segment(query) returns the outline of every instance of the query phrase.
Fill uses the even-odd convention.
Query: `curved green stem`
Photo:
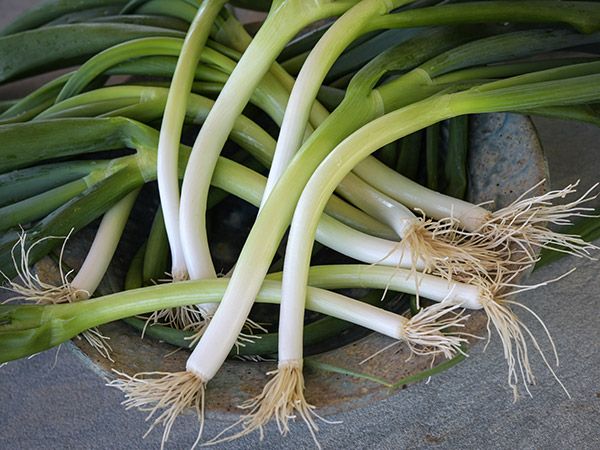
[[[145,248],[141,270],[140,284],[135,287],[139,287],[156,282],[165,277],[168,270],[168,265],[167,263],[169,251],[169,245],[164,224],[162,209],[159,208],[155,214]]]
[[[120,292],[75,303],[45,306],[33,305],[0,305],[0,346],[4,351],[0,353],[0,362],[20,358],[53,347],[89,328],[124,318],[148,313],[156,310],[200,303],[212,303],[220,301],[229,280],[224,278],[157,285]],[[401,291],[405,288],[415,289],[415,279],[408,273],[401,273],[395,268],[379,268],[373,271],[367,266],[327,266],[315,269],[321,279],[314,284],[342,287],[356,285],[357,276],[364,285],[379,289],[388,288]],[[377,324],[364,319],[368,315],[397,319],[401,323],[406,320],[395,314],[365,303],[318,288],[309,288],[307,307],[314,311],[377,329]],[[274,280],[265,280],[258,296],[260,302],[278,304],[281,294],[281,282]]]
[[[569,25],[584,33],[589,33],[600,30],[600,6],[595,2],[563,1],[557,0],[531,0],[525,1],[479,1],[445,5],[410,10],[377,18],[370,23],[372,29],[400,28],[478,23],[502,23],[506,22],[521,23],[559,23]]]
[[[172,16],[190,23],[192,22],[198,9],[189,3],[183,0],[147,0],[149,1],[139,2],[141,4],[130,9],[131,10],[138,14],[161,15]]]

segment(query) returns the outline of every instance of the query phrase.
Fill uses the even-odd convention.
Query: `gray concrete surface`
[[[514,403],[506,382],[506,367],[498,341],[495,337],[484,353],[482,345],[475,346],[467,360],[430,381],[411,386],[370,407],[327,418],[343,422],[335,425],[321,424],[319,440],[324,449],[482,449],[600,449],[600,325],[599,310],[600,278],[598,274],[599,263],[568,258],[534,273],[528,280],[532,284],[558,276],[575,266],[576,272],[560,282],[520,296],[518,300],[535,309],[553,334],[560,358],[557,374],[570,392],[571,398],[567,397],[537,356],[532,359],[539,383],[531,389],[533,398],[525,397]],[[102,379],[85,367],[76,354],[63,350],[50,350],[31,359],[12,362],[0,369],[0,449],[139,449],[159,447],[161,432],[155,430],[145,440],[140,439],[147,428],[144,414],[121,408],[122,394],[106,387]],[[586,186],[598,179],[600,131],[588,126],[540,119],[537,123],[547,152],[553,185],[559,187],[579,177]],[[302,425],[295,425],[287,439],[280,438],[274,426],[269,426],[263,443],[254,434],[219,448],[314,448],[314,444]],[[193,417],[189,415],[178,420],[167,448],[179,449],[189,448],[195,438],[196,424]],[[34,1],[2,1],[0,5],[0,24]],[[549,347],[540,327],[524,313],[524,318],[547,352]],[[204,436],[213,436],[228,424],[210,419],[209,415]]]

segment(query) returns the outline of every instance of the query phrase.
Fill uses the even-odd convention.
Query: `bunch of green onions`
[[[534,336],[514,312],[514,294],[537,287],[517,285],[520,275],[536,263],[540,249],[590,258],[597,225],[592,219],[581,224],[577,234],[555,232],[546,225],[570,225],[572,216],[590,216],[595,186],[575,197],[577,184],[532,196],[542,180],[531,180],[533,188],[506,207],[493,212],[464,200],[468,185],[468,115],[497,112],[527,113],[600,123],[600,3],[546,0],[526,1],[344,0],[249,2],[217,0],[89,0],[70,3],[47,0],[0,31],[0,84],[56,68],[70,69],[22,98],[0,103],[0,268],[14,301],[0,307],[0,363],[35,354],[81,334],[108,359],[111,349],[97,326],[123,318],[149,334],[194,348],[182,372],[122,374],[110,384],[126,393],[125,405],[151,412],[154,426],[164,425],[163,446],[178,415],[188,407],[196,408],[202,437],[205,389],[228,356],[237,352],[248,356],[277,354],[279,364],[262,392],[242,405],[247,413],[210,443],[231,440],[264,427],[273,417],[284,435],[292,417],[301,418],[317,443],[317,414],[305,397],[302,370],[305,343],[321,338],[305,321],[305,308],[331,317],[321,319],[329,334],[342,328],[332,318],[357,324],[405,343],[413,354],[447,360],[464,354],[468,335],[462,331],[468,310],[483,310],[501,340],[508,367],[508,383],[517,397],[519,384],[535,383],[528,355],[529,340],[552,371]],[[235,196],[259,209],[250,231],[241,234],[242,248],[227,267],[216,266],[208,230],[212,209]],[[129,255],[131,264],[122,289],[104,296],[99,288],[123,235],[129,215],[138,223],[137,202],[160,203],[139,250]],[[415,295],[410,318],[388,310],[370,297],[356,301],[338,290],[359,287]],[[80,268],[64,269],[61,260],[70,243],[59,237],[72,236],[98,219],[96,235]],[[255,302],[278,304],[278,332],[271,334],[249,317]],[[269,11],[253,37],[233,15],[232,5]],[[58,253],[60,277],[58,285],[40,278],[32,267],[41,257]],[[313,265],[324,246],[336,251],[328,266]],[[442,121],[450,135],[445,163],[439,150]],[[325,25],[308,34],[302,30],[324,20]]]

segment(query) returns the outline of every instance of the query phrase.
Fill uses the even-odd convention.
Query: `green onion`
[[[138,0],[78,1],[47,0],[0,32],[0,83],[81,63],[75,71],[57,77],[22,98],[0,103],[0,269],[17,296],[30,302],[62,304],[0,306],[0,362],[32,354],[81,334],[107,358],[110,349],[96,325],[148,313],[152,332],[193,349],[184,372],[125,374],[110,384],[126,392],[125,405],[157,413],[151,427],[163,424],[163,446],[180,411],[191,405],[203,425],[205,387],[237,345],[254,301],[280,304],[279,331],[247,347],[253,352],[279,356],[279,364],[261,394],[243,403],[247,413],[208,443],[226,442],[264,427],[274,415],[281,433],[287,433],[290,417],[302,417],[317,445],[315,412],[305,399],[303,373],[305,344],[344,327],[338,319],[356,323],[405,343],[413,354],[446,357],[450,365],[465,355],[464,309],[482,309],[500,337],[508,367],[507,381],[515,393],[535,380],[527,346],[531,341],[554,376],[554,371],[531,331],[521,321],[514,308],[531,312],[545,330],[558,364],[555,346],[541,319],[510,296],[541,286],[519,286],[518,276],[534,264],[539,248],[588,257],[596,247],[575,234],[560,234],[545,225],[568,225],[572,216],[590,217],[594,187],[572,199],[578,184],[529,198],[541,181],[504,208],[492,212],[462,200],[467,189],[468,114],[510,111],[598,122],[600,70],[596,47],[600,38],[600,5],[596,2],[546,0],[522,1],[357,0],[275,0],[253,39],[222,0]],[[104,296],[99,288],[140,188],[157,179],[160,205],[152,202],[153,223],[126,276],[126,288],[148,286]],[[227,258],[231,273],[218,279],[206,237],[219,230],[220,211],[210,209],[231,194],[259,209],[254,225],[235,238],[234,248],[246,239],[238,259]],[[57,252],[60,279],[55,286],[32,275],[31,264],[99,217],[103,217],[90,250],[77,274],[60,262],[66,243]],[[409,318],[328,290],[354,287],[400,291],[412,295]],[[338,254],[324,257],[330,266],[311,267],[324,253],[312,247],[315,239]],[[333,316],[305,326],[306,308]],[[350,374],[395,388],[392,382],[354,371]],[[181,283],[154,285],[166,271]],[[595,221],[574,229],[594,237]],[[324,18],[329,21],[303,37],[302,30]],[[441,143],[440,125],[445,120],[450,139]],[[199,130],[192,150],[181,142]],[[265,1],[231,3],[263,8]],[[356,260],[353,265],[337,265],[342,257]],[[421,297],[435,302],[421,309]],[[193,329],[170,331],[167,325]],[[379,150],[381,162],[370,155]]]

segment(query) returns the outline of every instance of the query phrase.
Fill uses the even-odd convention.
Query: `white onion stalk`
[[[458,223],[449,214],[437,221],[418,218],[404,206],[373,188],[351,173],[337,187],[337,192],[377,219],[394,229],[403,242],[403,251],[407,251],[413,261],[421,260],[425,265],[425,271],[438,271],[450,277],[461,277],[465,282],[476,276],[487,276],[489,271],[494,271],[498,260],[497,255],[483,243],[470,240],[456,227]],[[394,1],[364,0],[349,10],[332,25],[314,47],[302,67],[290,96],[281,128],[262,203],[266,202],[274,186],[302,143],[303,134],[308,125],[310,107],[328,71],[345,48],[357,37],[366,32],[374,19],[386,14],[393,9],[412,2],[404,0]],[[374,90],[370,96],[374,112],[380,109],[376,115],[383,114],[383,101]],[[422,83],[422,73],[416,72],[418,81]],[[336,127],[335,123],[328,121],[325,130],[330,126]],[[322,128],[317,133],[327,133]],[[361,82],[373,82],[367,78]],[[365,90],[357,89],[356,94]]]
[[[178,158],[179,142],[197,64],[202,57],[202,52],[211,54],[227,73],[232,72],[236,66],[234,62],[210,49],[204,48],[212,23],[224,4],[223,0],[205,1],[199,9],[183,44],[166,102],[158,147],[157,178],[167,233],[171,249],[172,261],[171,276],[174,282],[189,279],[179,232],[179,199]],[[189,342],[192,346],[200,338],[219,304],[204,304],[200,305],[155,312],[149,319],[149,323],[167,323],[179,329],[192,330],[196,333]],[[281,87],[273,75],[267,73],[256,89],[256,95],[262,98],[262,103],[267,113],[279,124],[287,98],[286,90]],[[212,261],[207,259],[204,264],[196,266],[195,279],[217,277]],[[250,320],[244,326],[250,334],[263,328]],[[245,341],[251,340],[251,335],[241,333],[236,345],[240,345]]]
[[[304,251],[297,249],[298,242],[293,240],[291,233],[285,256],[279,324],[278,370],[268,373],[274,376],[265,386],[260,395],[244,403],[241,407],[251,410],[234,425],[242,424],[243,430],[231,436],[221,439],[218,435],[215,442],[227,441],[258,430],[262,433],[262,428],[275,416],[280,434],[285,434],[289,431],[288,422],[290,417],[300,416],[308,428],[317,445],[316,432],[318,428],[315,419],[314,407],[307,402],[304,395],[302,329],[304,322],[305,301],[307,289],[305,284],[298,292],[299,284],[306,283],[308,276],[308,267],[300,267],[305,261],[301,259],[300,266],[293,264],[297,261],[296,253]],[[456,310],[458,306],[457,301],[444,301],[435,306],[424,309],[412,319],[415,323],[407,325],[403,337],[413,353],[421,355],[431,355],[442,354],[447,358],[451,357],[457,349],[451,343],[455,339],[440,332],[447,327],[457,325],[456,319],[451,313],[449,319],[446,315]],[[421,285],[426,283],[423,274],[417,275],[414,263],[412,266],[414,289],[415,293],[420,294]],[[312,247],[310,235],[301,235],[305,242],[309,260]],[[435,293],[428,286],[428,290],[439,302],[439,292]],[[294,216],[296,218],[302,202],[303,195]],[[319,220],[318,216],[313,231],[313,239]],[[291,232],[297,231],[293,220]]]
[[[517,397],[518,374],[521,373],[527,390],[527,384],[535,383],[527,355],[526,334],[530,337],[543,358],[545,363],[563,389],[568,393],[543,354],[536,340],[525,325],[510,310],[508,305],[517,304],[509,300],[510,296],[545,285],[549,282],[531,286],[519,286],[510,284],[510,280],[500,277],[497,284],[482,282],[477,286],[465,284],[426,274],[417,274],[409,269],[394,269],[389,267],[353,265],[310,267],[309,285],[330,289],[353,287],[368,288],[383,288],[413,294],[421,293],[425,297],[441,303],[424,309],[410,320],[406,319],[404,331],[400,337],[389,333],[395,325],[379,317],[376,324],[367,307],[359,315],[355,315],[354,305],[347,301],[343,304],[340,295],[328,292],[323,298],[332,309],[328,314],[372,329],[399,340],[379,351],[384,351],[401,342],[405,342],[413,353],[424,356],[440,354],[448,358],[461,349],[455,345],[468,334],[459,332],[451,335],[440,334],[450,327],[462,327],[465,316],[453,314],[458,307],[474,310],[484,309],[495,326],[499,323],[505,323],[506,327],[504,331],[515,344],[514,350],[510,347],[504,349],[509,355],[509,384]],[[304,421],[317,445],[316,434],[318,428],[315,418],[321,419],[304,397],[303,388],[301,346],[297,335],[291,337],[294,347],[282,348],[281,343],[293,333],[284,331],[303,324],[284,323],[280,327],[280,360],[277,370],[267,373],[273,376],[259,395],[243,403],[240,407],[249,411],[211,440],[210,444],[227,442],[258,430],[262,439],[264,435],[263,429],[272,417],[276,419],[279,431],[284,435],[289,431],[288,420],[298,416]],[[307,287],[306,305],[308,309],[323,312],[313,292],[318,289]],[[545,330],[559,365],[555,347],[549,332]],[[241,425],[243,429],[226,437],[227,432]],[[279,279],[282,274],[273,274],[266,278],[274,280]],[[283,285],[281,296],[282,308],[285,297]],[[522,359],[513,357],[513,353],[525,355]],[[295,360],[289,358],[295,354],[301,355]],[[535,314],[526,308],[530,312],[543,324]],[[516,289],[508,293],[509,288]],[[295,311],[302,317],[301,311]]]
[[[241,53],[245,51],[252,41],[252,37],[234,15],[227,12],[219,17],[224,20],[221,24],[219,31],[214,37],[216,40]],[[288,93],[292,91],[296,79],[291,75],[275,60],[269,70],[269,73]],[[330,114],[325,107],[317,100],[315,100],[310,113],[310,123],[314,129]],[[281,125],[281,119],[277,122]]]
[[[321,216],[316,233],[316,240],[327,247],[356,260],[366,263],[402,268],[415,268],[421,272],[427,268],[426,259],[421,256],[415,258],[411,249],[406,243],[374,236],[360,231],[339,221],[325,212]],[[265,183],[265,177],[258,173],[233,161],[222,158],[220,163],[223,170],[216,173],[212,180],[213,185],[258,207],[264,195]],[[397,227],[398,216],[392,214],[386,219]],[[378,192],[369,187],[367,194],[372,195]],[[440,274],[445,272],[439,270]],[[332,206],[329,202],[327,206]]]
[[[458,94],[445,95],[423,101],[386,115],[370,123],[344,141],[325,161],[317,172],[322,175],[311,178],[322,183],[312,191],[313,197],[303,205],[315,214],[309,215],[306,223],[296,223],[296,232],[308,231],[304,241],[294,238],[295,244],[290,243],[293,257],[288,259],[288,273],[295,274],[288,289],[300,304],[304,304],[306,288],[306,273],[311,245],[314,229],[325,204],[338,183],[364,157],[384,145],[401,137],[445,118],[470,112],[502,110],[531,102],[541,102],[538,90],[545,91],[553,87],[552,96],[543,98],[548,102],[555,101],[563,95],[562,84],[541,83],[533,88],[529,86],[521,92],[517,89],[502,89],[492,94],[469,91]],[[527,348],[524,342],[523,328],[509,308],[495,297],[483,305],[491,321],[499,332],[506,349],[506,357],[509,362],[509,382],[513,383],[516,367],[522,367],[529,377],[531,372],[527,358]],[[240,284],[248,296],[259,290],[261,280],[255,275],[234,273],[222,303],[217,312],[222,314],[229,324],[243,322],[251,305],[239,304],[240,293],[234,290]],[[242,253],[241,259],[256,271],[259,263],[262,271],[262,253],[250,255]],[[581,78],[576,86],[581,88],[581,96],[575,98],[586,98],[591,95],[589,89],[597,80]],[[206,340],[206,333],[194,351],[209,344],[205,351],[214,351],[223,339],[222,334],[216,341]],[[205,361],[195,359],[193,354],[188,361],[188,370],[196,370],[200,375],[206,367]],[[504,271],[498,271],[499,280],[488,290],[496,296],[503,283]],[[289,262],[301,254],[301,261]],[[237,302],[231,302],[230,295],[235,295]],[[569,95],[573,97],[573,87],[569,86]],[[266,220],[261,214],[256,222]]]
[[[194,79],[196,67],[215,18],[226,2],[225,0],[203,0],[186,35],[173,76],[166,101],[160,133],[157,154],[157,178],[159,193],[172,259],[171,276],[174,282],[189,279],[179,233],[179,190],[178,159],[181,134],[186,112],[186,105]],[[208,304],[200,308],[190,307],[156,312],[148,319],[153,322],[164,321],[179,328],[202,328],[205,318],[212,316],[215,308]],[[216,276],[210,265],[205,276],[212,277]]]
[[[312,242],[318,221],[325,204],[337,185],[352,169],[358,162],[377,149],[399,138],[438,121],[457,115],[474,112],[503,110],[529,103],[541,103],[561,100],[567,92],[559,89],[564,85],[550,82],[530,85],[525,89],[503,89],[490,93],[481,93],[478,89],[458,94],[444,95],[423,101],[388,114],[368,124],[342,142],[321,164],[306,187],[296,210],[288,242],[283,293],[290,296],[281,299],[290,305],[289,309],[303,312],[306,295],[306,282]],[[515,272],[507,275],[503,269],[496,272],[497,280],[493,283],[481,279],[481,284],[489,294],[483,305],[489,319],[500,335],[509,367],[509,385],[513,387],[516,395],[517,366],[526,381],[533,381],[533,376],[529,363],[525,336],[533,337],[509,308],[510,303],[502,299],[500,291],[503,286],[514,278]],[[596,95],[590,89],[597,80],[581,78],[581,91],[576,94],[570,86],[568,96],[574,101]],[[293,321],[289,321],[293,329],[286,329],[291,335],[290,353],[294,351],[294,344],[303,330]],[[552,87],[551,94],[541,100],[540,92],[549,92]],[[246,279],[246,286],[251,285],[251,280]],[[539,348],[535,339],[533,344]]]
[[[310,310],[358,324],[396,339],[403,339],[402,330],[406,331],[409,324],[416,326],[418,318],[408,319],[390,312],[320,288],[333,289],[349,287],[387,289],[414,294],[418,288],[423,295],[435,301],[441,302],[436,312],[448,311],[453,303],[457,308],[482,309],[488,303],[497,303],[497,299],[489,299],[490,291],[477,286],[456,282],[426,274],[416,276],[412,271],[380,266],[344,265],[313,267],[310,271],[310,284],[321,288],[311,287],[307,289],[306,307]],[[204,419],[203,410],[203,396],[205,384],[198,382],[199,378],[188,371],[173,373],[149,372],[129,376],[125,375],[109,384],[122,390],[127,398],[125,403],[128,408],[136,407],[149,413],[149,418],[154,417],[150,428],[165,424],[163,443],[167,440],[169,432],[177,416],[187,407],[195,407],[201,425]],[[221,300],[227,284],[232,281],[221,278],[182,282],[174,285],[160,285],[118,293],[101,299],[106,308],[102,321],[113,321],[120,317],[146,313],[154,309],[199,303],[216,302]],[[280,273],[271,275],[262,284],[257,296],[257,302],[277,304],[282,300]],[[456,322],[457,333],[443,337],[438,333],[442,327],[438,320],[438,331],[431,322],[432,332],[428,336],[432,339],[453,337],[452,345],[457,350],[464,337],[460,330],[463,326],[461,317],[446,317]],[[435,308],[420,315],[421,329],[435,317]],[[256,423],[252,414],[244,416],[237,426],[247,420]],[[99,311],[90,318],[97,324]],[[538,286],[520,287],[524,291]],[[221,441],[222,433],[212,441]],[[161,409],[166,409],[163,413],[157,414]]]
[[[202,397],[205,384],[214,377],[233,346],[261,286],[275,245],[269,241],[269,235],[262,235],[262,227],[260,232],[251,233],[252,245],[246,244],[216,314],[186,364],[186,373],[163,375],[163,379],[153,380],[135,379],[130,381],[132,387],[141,387],[131,399],[143,408],[154,408],[146,406],[144,394],[156,408],[167,407],[161,417],[164,423],[172,424],[182,408],[197,401],[198,396]],[[444,95],[431,100],[426,100],[386,115],[363,128],[374,132],[366,139],[361,133],[363,140],[348,160],[334,158],[341,167],[350,169],[365,155],[402,136],[444,119],[462,114],[522,108],[534,108],[559,103],[574,103],[598,99],[597,76],[570,78],[567,85],[564,81],[531,84],[524,88],[509,88],[491,92],[469,91],[460,94]],[[196,257],[203,254],[206,242],[196,236],[204,227],[204,214],[208,182],[216,162],[215,148],[223,144],[231,128],[230,114],[236,117],[240,110],[229,87],[232,80],[246,88],[253,89],[255,73],[260,78],[264,72],[262,67],[252,75],[242,72],[249,62],[241,63],[246,59],[251,61],[262,56],[252,44],[240,61],[208,117],[196,143],[206,151],[205,159],[193,152],[186,170],[182,192],[180,224],[182,228],[182,241],[190,274],[193,278],[192,266],[199,261]],[[287,215],[266,215],[264,209],[255,223],[270,223],[279,234],[281,224],[288,221]],[[271,51],[274,47],[272,29],[267,39],[264,24],[253,42]],[[279,3],[275,3],[272,12],[265,24],[284,9]],[[280,33],[287,33],[297,18],[292,17]],[[306,289],[306,278],[301,271],[302,291]],[[309,239],[303,243],[308,248],[313,240]],[[235,96],[245,97],[245,93],[235,92]],[[356,144],[350,137],[344,143]],[[269,198],[275,198],[276,188]],[[163,388],[162,393],[156,392],[157,388]],[[188,261],[188,248],[192,257]],[[182,392],[186,393],[185,399],[180,396]],[[313,2],[302,5],[315,6]]]
[[[421,257],[413,261],[411,253],[402,242],[377,237],[360,231],[339,221],[325,212],[321,217],[317,230],[316,238],[318,242],[344,255],[365,263],[382,265],[402,268],[415,267],[419,270],[425,270],[425,263]],[[220,188],[258,207],[264,195],[266,181],[264,176],[233,161],[221,158],[221,164],[228,169],[216,174],[212,180],[213,186]]]
[[[66,244],[69,236],[65,237],[61,250],[58,264],[60,283],[55,285],[42,281],[29,267],[29,255],[35,246],[48,239],[61,239],[55,236],[45,237],[26,248],[26,232],[22,232],[12,251],[13,263],[17,273],[16,280],[11,280],[2,274],[6,280],[8,285],[6,289],[16,294],[7,301],[14,301],[18,300],[43,305],[77,302],[90,298],[98,287],[107,270],[115,252],[130,213],[139,192],[137,190],[130,193],[113,206],[104,214],[89,250],[81,266],[73,280],[69,282],[69,277],[74,270],[65,273],[61,264]],[[108,342],[109,338],[104,335],[95,327],[82,333],[82,337],[102,356],[112,361],[110,354],[111,348]],[[17,249],[20,257],[14,256]]]
[[[224,430],[208,443],[212,444],[230,441],[258,430],[262,439],[264,426],[274,417],[277,422],[278,429],[283,436],[289,432],[289,420],[299,416],[306,425],[316,444],[320,448],[316,435],[318,428],[315,418],[328,422],[314,412],[315,407],[308,402],[304,395],[304,388],[302,348],[302,335],[298,336],[288,331],[303,325],[304,312],[284,307],[284,293],[282,289],[282,296],[279,333],[279,360],[277,369],[266,374],[272,376],[259,395],[243,403],[240,408],[248,410],[238,421]],[[461,333],[443,334],[450,329],[464,327],[463,321],[469,317],[462,314],[460,295],[450,290],[445,298],[440,298],[439,283],[453,284],[444,280],[439,282],[435,280],[436,286],[427,285],[427,291],[434,292],[434,297],[441,302],[423,309],[410,319],[390,313],[387,318],[378,308],[371,310],[364,309],[360,317],[350,308],[344,312],[340,309],[335,316],[369,328],[397,340],[392,346],[404,341],[413,355],[432,356],[442,355],[446,358],[452,358],[457,352],[461,352],[460,345],[467,340]],[[412,284],[410,291],[419,293],[424,280],[419,277],[414,277],[414,271],[405,271]],[[469,291],[476,292],[475,296],[467,295],[467,302],[481,307],[477,297],[478,289],[467,285],[462,285]],[[226,432],[242,424],[242,430],[230,436],[222,437]],[[336,293],[327,300],[333,308]],[[354,305],[340,302],[338,306],[347,308]],[[315,307],[312,301],[311,308]]]
[[[494,276],[499,260],[511,260],[508,267],[518,271],[521,266],[530,264],[535,258],[535,251],[530,248],[517,258],[514,247],[524,246],[525,237],[512,233],[510,220],[515,217],[525,217],[522,211],[510,212],[508,217],[494,218],[483,227],[463,233],[458,229],[464,217],[455,218],[453,207],[444,207],[443,214],[432,215],[437,221],[414,218],[407,220],[411,212],[393,200],[397,199],[403,204],[403,197],[387,198],[379,193],[358,188],[359,181],[350,175],[337,187],[337,193],[350,198],[353,203],[396,230],[410,249],[425,261],[428,270],[438,270],[450,276],[459,277],[466,281],[476,276]],[[284,120],[278,141],[268,187],[274,183],[301,143],[301,134],[307,120],[310,101],[314,97],[332,62],[329,51],[334,53],[357,33],[361,8],[369,2],[365,1],[350,10],[335,23],[320,40],[309,56],[302,68],[290,99]],[[438,60],[451,61],[459,67],[470,62],[461,52],[473,52],[472,48],[483,44],[498,47],[498,41],[504,42],[524,38],[519,34],[479,41],[447,52],[407,73],[396,80],[372,91],[369,97],[374,106],[372,116],[382,114],[383,110],[407,103],[415,91],[421,93],[412,100],[435,93],[421,88],[433,85],[432,78],[436,75],[452,69],[452,65]],[[536,233],[538,239],[533,241],[555,248],[565,245],[576,252],[583,247],[586,253],[585,243],[578,239],[544,231]],[[377,174],[381,171],[373,170],[364,179],[387,194],[391,188]],[[548,216],[533,219],[533,215],[528,215],[527,224],[531,230],[546,220]],[[329,122],[316,132],[322,135],[341,125]],[[417,210],[423,195],[414,195],[415,202],[405,204]],[[364,80],[357,81],[357,85],[362,83],[371,90],[369,83],[376,84],[368,75]],[[383,166],[368,155],[366,164]],[[485,88],[501,87],[507,82],[497,82]],[[491,54],[498,58],[498,52],[484,53],[483,61]],[[345,101],[351,99],[352,83],[346,95]],[[481,238],[477,233],[485,233],[490,239]],[[338,114],[340,121],[344,121],[344,116]],[[360,80],[358,74],[352,81]],[[354,12],[356,23],[351,19]],[[405,191],[400,185],[398,191]],[[480,207],[483,214],[488,212]]]
[[[567,91],[563,82],[552,82],[529,85],[525,88],[511,88],[490,92],[482,92],[478,89],[457,94],[445,95],[422,101],[386,115],[372,122],[344,141],[337,149],[343,148],[346,152],[340,158],[340,150],[330,155],[326,160],[330,170],[334,169],[336,176],[326,175],[329,189],[318,189],[313,192],[319,199],[310,209],[317,212],[317,221],[330,194],[345,175],[364,157],[384,145],[405,135],[446,118],[467,113],[489,111],[499,111],[531,104],[538,106],[567,99],[575,102],[594,97],[598,94],[592,89],[596,82],[596,77],[579,77],[576,84],[570,83]],[[242,251],[238,267],[248,264],[247,269],[253,273],[234,273],[222,303],[216,314],[222,314],[229,324],[236,323],[235,329],[239,331],[252,302],[240,304],[240,288],[249,296],[258,291],[262,280],[255,273],[263,270],[264,262],[271,250],[271,246],[253,247],[254,252]],[[499,330],[507,349],[507,359],[513,358],[512,347],[516,345],[517,360],[527,368],[524,353],[527,347],[518,345],[523,342],[522,335],[511,329],[506,324],[515,325],[516,330],[522,329],[515,320],[504,320],[503,317],[515,318],[508,308],[497,308],[487,307],[486,311],[492,322]],[[224,338],[220,335],[216,341],[207,340],[205,334],[195,351],[205,344],[211,344],[206,350],[214,350]],[[295,282],[301,284],[300,293],[305,291],[306,275],[306,267],[297,272]],[[295,227],[309,229],[309,238],[299,245],[306,251],[314,233],[313,227],[307,223]],[[193,357],[188,362],[188,370],[197,370],[205,367],[206,361],[194,361]],[[268,216],[268,221],[278,227],[282,219]],[[257,223],[267,221],[265,214],[258,214]],[[304,302],[305,295],[295,292],[299,301]],[[226,356],[226,351],[218,350],[222,362]],[[303,266],[308,260],[296,264],[296,269]],[[509,314],[499,314],[508,309]],[[541,92],[551,93],[542,97]],[[231,302],[231,295],[238,301]],[[495,306],[499,302],[487,302]],[[260,239],[256,233],[253,239]],[[490,290],[496,294],[496,289]]]

